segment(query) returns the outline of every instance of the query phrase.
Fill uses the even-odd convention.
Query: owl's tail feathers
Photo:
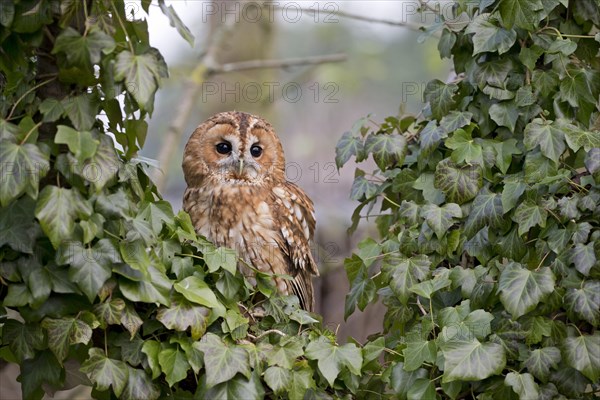
[[[312,279],[313,273],[306,271],[299,271],[299,273],[295,276],[291,282],[292,290],[295,295],[299,298],[301,308],[312,313],[314,309],[314,295],[313,290]]]

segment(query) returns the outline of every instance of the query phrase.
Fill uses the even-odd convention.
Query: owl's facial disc
[[[250,145],[250,149],[246,149],[239,137],[227,132],[227,133],[216,136],[212,142],[215,159],[215,163],[217,168],[212,170],[219,180],[224,180],[231,184],[257,184],[261,167],[256,160],[262,155],[262,147],[256,144]]]

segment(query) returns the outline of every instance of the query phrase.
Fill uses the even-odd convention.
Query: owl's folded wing
[[[274,218],[279,227],[280,235],[277,240],[280,248],[285,255],[288,261],[287,269],[289,274],[294,277],[292,284],[294,293],[299,297],[303,307],[308,310],[312,310],[313,299],[312,280],[312,275],[319,275],[317,266],[311,253],[311,243],[314,235],[315,221],[312,201],[308,197],[301,189],[292,183],[286,182],[273,188],[276,207]]]

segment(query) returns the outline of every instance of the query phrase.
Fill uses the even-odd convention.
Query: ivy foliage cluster
[[[236,251],[217,247],[196,236],[188,214],[174,214],[170,204],[162,200],[135,154],[144,145],[147,123],[161,79],[167,76],[167,67],[159,52],[149,45],[145,13],[127,14],[124,1],[21,0],[1,3],[0,22],[2,100],[0,104],[1,171],[0,194],[0,359],[19,364],[23,399],[41,399],[44,394],[81,384],[93,386],[92,397],[103,399],[213,398],[234,399],[329,397],[357,393],[365,377],[378,372],[377,358],[384,349],[382,340],[364,347],[353,343],[337,345],[335,335],[323,327],[316,316],[300,309],[296,297],[276,297],[271,277],[258,273],[256,287],[249,284],[238,272]],[[153,12],[160,9],[190,43],[194,38],[175,13],[160,0]],[[146,14],[150,9],[150,1],[140,2]]]
[[[351,196],[360,203],[353,217],[353,229],[365,213],[374,217],[382,240],[364,239],[344,265],[352,287],[346,299],[346,317],[380,298],[387,308],[383,332],[386,346],[395,352],[386,355],[383,376],[390,375],[391,391],[400,398],[554,399],[593,398],[600,389],[600,59],[600,6],[595,0],[483,0],[474,2],[454,1],[453,13],[440,13],[440,22],[426,33],[439,32],[439,54],[452,60],[456,77],[450,82],[430,81],[423,92],[426,105],[419,118],[407,115],[386,118],[380,125],[366,118],[341,137],[336,150],[338,168],[354,156],[358,163],[372,156],[378,168],[371,174],[357,168]]]

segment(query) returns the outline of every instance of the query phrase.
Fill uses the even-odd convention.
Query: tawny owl
[[[279,293],[297,295],[303,308],[312,312],[314,305],[312,275],[318,275],[317,267],[310,251],[310,243],[313,238],[315,220],[312,202],[300,188],[285,179],[285,162],[282,145],[271,125],[262,118],[241,112],[224,112],[215,115],[197,127],[186,145],[182,164],[187,187],[184,195],[183,209],[190,214],[196,232],[218,245],[236,249],[243,262],[238,262],[238,269],[253,282],[255,273],[253,269],[280,276],[273,277]],[[286,279],[282,274],[293,277]]]

